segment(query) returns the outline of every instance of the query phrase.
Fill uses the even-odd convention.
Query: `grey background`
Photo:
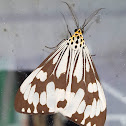
[[[28,70],[33,70],[54,50],[50,50],[44,47],[47,46],[51,47],[56,45],[63,39],[67,37],[67,32],[66,25],[60,12],[64,14],[71,31],[73,32],[76,27],[75,26],[72,18],[67,6],[59,0],[0,0],[0,71],[5,70],[15,70],[19,71]],[[89,29],[85,35],[85,40],[88,46],[91,53],[96,55],[93,59],[95,64],[104,89],[107,101],[107,117],[106,126],[126,126],[126,0],[66,0],[73,8],[79,20],[81,26],[83,22],[86,17],[87,17],[95,10],[99,8],[104,8],[93,21],[94,23]],[[20,120],[20,114],[19,117]]]

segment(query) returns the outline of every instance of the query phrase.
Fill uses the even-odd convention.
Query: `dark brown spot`
[[[74,41],[74,36],[73,39]]]
[[[76,111],[76,113],[72,115],[72,121],[78,124],[80,126],[81,123],[84,117],[84,113],[80,114],[79,115]],[[77,118],[77,121],[76,120]],[[75,122],[75,121],[76,121],[76,122]]]
[[[75,50],[77,47],[77,45],[75,45]]]
[[[79,36],[77,36],[77,39],[79,39]]]
[[[42,111],[45,113],[43,114],[48,114],[49,110],[50,109],[46,106],[48,105],[41,105],[40,102],[37,106],[37,109],[38,113],[42,113],[43,115]]]
[[[73,42],[70,43],[73,44]]]
[[[80,46],[81,48],[81,43]]]
[[[69,45],[69,43],[66,44]]]
[[[78,40],[77,39],[76,44],[78,44]]]
[[[60,108],[64,108],[66,105],[67,101],[65,99],[64,101],[60,101],[57,103],[57,107]]]

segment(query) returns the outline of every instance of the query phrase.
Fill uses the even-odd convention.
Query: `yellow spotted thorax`
[[[69,44],[75,49],[77,49],[84,46],[85,43],[81,29],[77,29],[79,30],[75,30],[74,34],[67,40],[69,40]]]

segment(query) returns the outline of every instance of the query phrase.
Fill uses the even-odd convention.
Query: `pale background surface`
[[[70,13],[66,5],[59,0],[0,0],[0,71],[5,70],[9,71],[12,70],[22,71],[25,70],[32,70],[36,68],[52,51],[45,48],[45,46],[51,47],[56,45],[63,39],[67,37],[67,31],[65,23],[60,13],[61,11],[65,16],[71,31],[75,30],[75,26]],[[96,55],[93,59],[95,64],[104,89],[107,101],[108,110],[106,126],[126,126],[126,1],[124,0],[66,0],[74,9],[78,17],[80,24],[81,25],[86,17],[87,17],[95,10],[101,7],[105,9],[100,12],[97,19],[97,23],[93,24],[85,35],[85,40],[88,46],[91,53]],[[4,112],[2,116],[6,116],[8,112]],[[2,100],[3,104],[7,100]],[[11,87],[11,83],[9,83],[9,87]],[[1,95],[3,92],[1,90]]]

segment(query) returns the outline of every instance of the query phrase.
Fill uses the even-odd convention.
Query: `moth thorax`
[[[68,41],[72,48],[75,50],[83,48],[85,43],[82,32],[81,33],[81,29],[77,29],[79,30],[75,30],[75,32],[72,36],[72,37],[69,38]]]

